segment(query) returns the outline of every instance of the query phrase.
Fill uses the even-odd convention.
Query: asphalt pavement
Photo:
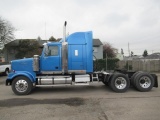
[[[140,92],[131,87],[127,92],[123,93],[116,93],[111,90],[107,87],[101,83],[97,83],[90,86],[70,86],[48,87],[39,87],[34,89],[30,95],[22,96],[18,96],[13,93],[10,86],[5,86],[5,82],[6,76],[0,76],[0,120],[30,120],[28,119],[37,120],[76,120],[134,120],[160,120],[160,88],[154,88],[148,92]],[[160,84],[160,74],[157,74],[159,79],[159,86]]]

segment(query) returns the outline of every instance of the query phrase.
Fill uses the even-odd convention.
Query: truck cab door
[[[62,70],[61,65],[61,46],[59,45],[52,45],[48,46],[46,45],[44,49],[43,54],[40,61],[41,61],[40,63],[41,71],[47,72],[45,71],[52,72],[57,72]]]

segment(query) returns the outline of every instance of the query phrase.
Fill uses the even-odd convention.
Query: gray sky
[[[1,17],[10,21],[17,30],[15,33],[17,39],[24,38],[36,38],[39,36],[43,39],[49,39],[50,36],[54,36],[55,38],[59,38],[63,37],[63,27],[64,21],[68,21],[67,28],[67,33],[71,34],[71,33],[79,31],[88,31],[93,30],[93,38],[99,38],[103,42],[108,42],[112,44],[116,48],[120,51],[121,48],[123,48],[125,55],[128,55],[128,42],[130,47],[130,51],[132,51],[137,55],[142,55],[143,51],[146,49],[150,55],[153,52],[160,52],[160,0],[0,0],[0,15]]]

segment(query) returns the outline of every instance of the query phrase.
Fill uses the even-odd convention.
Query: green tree
[[[56,40],[52,35],[49,39],[49,41],[56,42]]]
[[[121,49],[121,53],[124,57],[124,52],[122,48]]]
[[[39,35],[37,39],[38,41],[42,40],[40,36]]]
[[[97,71],[106,70],[106,60],[104,59],[99,59],[95,61],[94,62],[94,66],[93,64],[94,70],[95,71]],[[118,68],[117,62],[118,64],[119,59],[115,58],[108,58],[107,61],[107,70],[116,70],[114,69]]]
[[[115,49],[114,47],[113,49],[113,47],[110,43],[106,42],[103,44],[103,57],[106,58],[106,54],[108,58],[114,58],[116,56]]]
[[[38,41],[34,40],[21,40],[20,39],[19,44],[15,49],[17,52],[15,55],[15,56],[17,59],[21,59],[25,57],[27,58],[30,57],[34,57],[32,56],[36,54],[40,55],[41,52]]]
[[[148,56],[148,54],[147,50],[144,50],[143,54],[143,58],[144,57]]]
[[[134,54],[133,51],[131,51],[131,58]]]

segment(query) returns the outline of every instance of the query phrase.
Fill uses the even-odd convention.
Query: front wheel
[[[22,76],[18,76],[20,77],[17,77],[13,80],[12,85],[12,89],[15,94],[20,95],[26,95],[30,93],[33,87],[33,85],[31,81],[26,77]]]
[[[130,85],[130,82],[127,76],[123,74],[119,73],[117,73],[113,75],[110,81],[110,84],[109,84],[112,90],[116,92],[123,93],[121,92],[126,92],[128,89]]]

